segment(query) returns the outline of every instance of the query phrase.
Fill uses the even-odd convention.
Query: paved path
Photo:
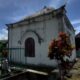
[[[80,59],[78,59],[78,60],[75,64],[70,72],[71,74],[72,72],[72,77],[67,79],[68,80],[80,80]]]

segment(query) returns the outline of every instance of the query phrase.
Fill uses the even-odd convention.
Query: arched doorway
[[[26,39],[25,42],[25,56],[28,57],[35,57],[35,43],[34,39],[30,37],[31,38]]]

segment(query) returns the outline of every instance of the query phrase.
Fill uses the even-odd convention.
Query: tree
[[[6,49],[6,43],[0,42],[0,57],[2,54],[3,49]]]
[[[65,71],[66,72],[69,66],[69,61],[70,63],[69,58],[71,56],[72,52],[72,50],[75,48],[71,46],[73,45],[71,45],[69,40],[70,40],[68,35],[66,33],[62,32],[60,32],[57,40],[55,39],[53,39],[49,46],[49,50],[48,57],[51,59],[55,59],[53,58],[58,59],[56,60],[61,62],[62,63],[58,63],[59,69],[61,76],[61,80],[65,80],[63,78],[64,73]],[[66,60],[63,58],[67,57]],[[62,71],[63,69],[64,71],[64,72]]]

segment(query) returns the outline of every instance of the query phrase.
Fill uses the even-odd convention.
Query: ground
[[[79,60],[75,63],[70,72],[72,75],[72,77],[71,78],[67,78],[67,80],[80,80],[80,59],[77,59]]]
[[[72,77],[71,78],[67,78],[67,80],[80,80],[80,59],[78,59],[78,60],[75,64],[70,72],[71,74],[72,72]]]

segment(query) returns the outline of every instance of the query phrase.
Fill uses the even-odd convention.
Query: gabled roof
[[[80,38],[80,31],[76,36],[76,38]]]
[[[34,14],[30,16],[28,16],[21,20],[15,23],[7,24],[6,23],[7,26],[15,24],[22,22],[26,20],[31,20],[29,19],[35,18],[42,15],[47,14],[49,14],[53,12],[60,13],[60,12],[63,13],[63,9],[65,12],[65,7],[64,9],[65,5],[63,5],[63,6],[57,9],[55,9],[51,7],[45,7],[41,10],[38,12],[37,12]]]
[[[39,11],[34,14],[27,17],[25,19],[38,16],[40,15],[49,13],[55,10],[54,8],[50,7],[44,7],[43,9]]]

